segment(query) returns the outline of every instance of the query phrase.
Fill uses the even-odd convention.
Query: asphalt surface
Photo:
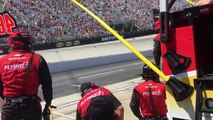
[[[129,107],[129,103],[131,98],[131,94],[134,87],[136,85],[141,82],[141,77],[137,74],[140,74],[142,70],[142,67],[144,63],[139,60],[133,60],[135,61],[130,61],[102,66],[98,66],[96,67],[79,70],[66,72],[62,73],[52,74],[53,79],[54,93],[54,99],[52,103],[54,105],[58,108],[53,110],[55,120],[75,120],[76,110],[78,101],[81,97],[79,91],[80,84],[87,81],[91,81],[100,86],[103,86],[109,89],[121,102],[124,107],[125,111],[125,119],[123,120],[136,120],[138,119],[134,116]]]
[[[117,83],[136,78],[140,74],[142,70],[143,62],[142,62],[139,60],[134,60],[132,61],[128,61],[120,63],[112,64],[108,65],[100,66],[84,69],[59,73],[52,74],[53,84],[53,88],[54,98],[57,98],[72,94],[77,93],[79,92],[79,88],[82,83],[88,81],[93,82],[98,85],[100,86],[104,86],[113,84]],[[39,95],[40,96],[42,97],[42,93],[40,88]]]
[[[120,63],[112,64],[108,65],[100,66],[78,70],[52,74],[53,84],[53,88],[54,98],[52,102],[52,105],[57,106],[57,108],[53,110],[54,116],[54,120],[75,120],[76,111],[77,105],[78,102],[81,97],[79,92],[79,88],[81,84],[81,83],[89,81],[93,82],[98,85],[101,86],[108,88],[121,102],[124,107],[125,111],[125,119],[123,120],[136,120],[138,119],[134,116],[129,107],[129,104],[133,87],[141,82],[141,77],[137,74],[140,74],[142,70],[143,62],[139,60],[134,60],[132,61],[128,61]],[[42,99],[43,97],[42,92],[40,87],[39,91],[39,95]],[[45,102],[42,102],[42,106],[44,106]]]
[[[124,108],[124,120],[138,120],[133,114],[129,106],[130,101],[131,97],[132,91],[134,87],[135,86],[141,82],[142,82],[140,77],[139,77],[114,84],[103,86],[109,89],[118,99],[122,104]],[[55,109],[53,109],[54,120],[75,120],[76,114],[77,103],[81,97],[79,93],[74,93],[76,94],[73,94],[58,98],[54,99],[52,103],[54,105],[58,107]]]

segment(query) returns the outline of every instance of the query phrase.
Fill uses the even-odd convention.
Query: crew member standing
[[[143,71],[141,75],[145,81],[145,82],[142,83],[136,86],[133,91],[130,104],[130,107],[134,115],[140,120],[168,120],[167,117],[167,106],[165,101],[166,99],[165,84],[160,82],[159,83],[159,78],[157,74],[151,69],[146,65],[143,66]],[[141,113],[140,111],[141,109]]]
[[[155,63],[158,68],[160,68],[161,54],[161,49],[160,34],[159,32],[160,28],[160,20],[157,20],[154,25],[154,27],[158,34],[156,35],[153,41],[154,42],[153,49],[153,55]]]
[[[96,86],[95,84],[90,82],[86,82],[81,85],[81,94],[82,98],[79,102],[77,106],[77,111],[76,120],[123,120],[124,118],[124,109],[121,103],[120,102],[108,89],[101,87]]]
[[[43,113],[45,120],[48,120],[50,112],[48,107],[51,105],[52,97],[52,79],[49,70],[48,66],[44,58],[40,55],[32,52],[32,48],[31,37],[28,32],[22,31],[14,31],[9,37],[8,42],[11,52],[0,59],[0,85],[1,87],[0,94],[3,100],[5,101],[2,107],[2,120],[42,120],[41,99],[37,95],[39,86],[41,83],[43,92],[44,99],[46,103]]]

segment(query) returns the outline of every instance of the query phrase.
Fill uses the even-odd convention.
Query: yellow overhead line
[[[142,61],[146,64],[162,78],[170,89],[172,90],[174,97],[176,101],[181,101],[189,97],[193,92],[193,87],[180,81],[174,77],[170,76],[171,77],[168,77],[161,71],[151,62],[135,48],[120,35],[107,24],[97,16],[81,4],[75,0],[70,0],[86,12],[96,20],[106,29],[111,33],[127,47]]]
[[[190,0],[184,0],[193,6],[197,5],[196,4],[196,3]]]
[[[70,0],[74,3],[90,15],[96,20],[105,28],[111,33],[119,40],[127,47],[139,58],[145,63],[153,70],[166,82],[170,79],[161,71],[154,65],[143,55],[126,40],[114,30],[107,24],[97,16],[81,4],[75,0]]]

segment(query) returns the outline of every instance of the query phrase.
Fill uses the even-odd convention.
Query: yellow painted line
[[[97,16],[81,4],[77,1],[76,0],[72,0],[70,1],[74,3],[90,15],[96,20],[106,29],[111,33],[119,40],[127,47],[139,58],[145,63],[154,71],[166,82],[170,79],[161,71],[154,65],[143,55],[135,48],[120,35],[107,24]]]

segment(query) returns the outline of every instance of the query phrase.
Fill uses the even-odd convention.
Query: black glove
[[[42,114],[43,115],[43,119],[46,120],[50,120],[50,116],[51,112],[50,114],[50,108],[49,110],[50,105],[45,105],[45,107]]]

